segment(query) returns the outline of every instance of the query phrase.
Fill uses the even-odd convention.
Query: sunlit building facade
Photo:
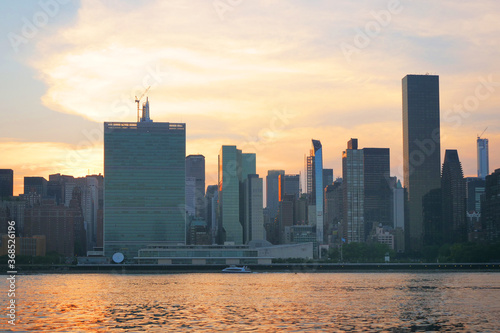
[[[186,239],[185,182],[185,164],[186,128],[184,123],[154,123],[146,113],[138,123],[126,123],[108,122],[104,123],[104,169],[105,173],[104,228],[104,248],[105,256],[111,256],[116,252],[122,252],[125,256],[125,260],[136,257],[139,249],[144,248],[151,244],[185,244]]]

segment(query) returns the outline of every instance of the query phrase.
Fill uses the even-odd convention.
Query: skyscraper
[[[143,103],[143,115],[139,123],[115,122],[104,122],[104,186],[105,190],[104,211],[104,256],[110,256],[117,252],[124,253],[126,260],[138,256],[138,250],[152,244],[185,244],[186,239],[185,222],[186,217],[185,204],[185,162],[186,128],[184,123],[156,123],[149,119],[149,102]]]
[[[366,237],[372,228],[374,223],[386,226],[392,225],[391,206],[392,202],[391,198],[390,175],[390,152],[389,148],[363,148],[363,155],[364,193],[364,214]]]
[[[284,194],[287,195],[294,195],[297,200],[300,194],[300,175],[285,175],[284,182]]]
[[[245,228],[244,233],[245,244],[246,243],[252,240],[265,240],[264,218],[263,213],[263,179],[256,174],[249,174],[243,182],[243,189],[245,206],[244,213],[244,224]]]
[[[0,169],[0,199],[1,199],[5,197],[13,196],[13,170],[11,169]]]
[[[425,232],[423,224],[423,215],[422,199],[432,190],[440,188],[440,171],[441,167],[440,158],[440,117],[439,94],[439,77],[435,75],[407,75],[402,80],[403,105],[402,109],[403,127],[403,157],[404,183],[408,196],[408,213],[407,226],[405,230],[407,237],[406,247],[413,251],[421,250],[425,241]]]
[[[324,190],[326,186],[333,184],[334,179],[333,176],[333,169],[323,169],[323,190]]]
[[[266,205],[269,216],[272,220],[275,218],[278,212],[279,200],[280,192],[279,194],[280,187],[279,176],[284,177],[286,171],[282,170],[268,170],[268,173],[266,177]]]
[[[461,164],[459,159],[457,150],[446,150],[442,170],[442,179],[441,184],[442,192],[442,207],[443,239],[444,243],[456,243],[465,242],[467,238],[466,211],[466,186]]]
[[[484,179],[489,173],[489,160],[488,143],[488,139],[483,139],[479,137],[477,137],[477,174],[479,178]]]
[[[364,242],[366,237],[364,215],[364,167],[363,150],[358,150],[357,139],[351,139],[348,143],[347,148],[342,155],[342,176],[343,200],[344,206],[343,213],[344,217],[342,223],[342,236],[348,243],[357,242]]]
[[[323,167],[322,146],[321,141],[312,139],[312,143],[311,156],[313,159],[313,170],[314,168],[313,181],[314,186],[313,190],[314,194],[315,216],[315,220],[317,241],[320,243],[324,243],[324,237],[323,210],[324,200],[323,177]]]
[[[204,200],[205,192],[205,157],[202,155],[188,155],[186,158],[186,178],[193,177],[195,181],[194,188],[194,216],[199,217],[205,218],[205,204]]]
[[[485,191],[481,206],[481,219],[485,233],[486,233],[485,237],[487,241],[494,242],[500,240],[500,168],[494,171],[491,175],[486,176],[485,181]]]
[[[235,146],[222,146],[218,159],[218,199],[219,233],[223,233],[218,237],[220,242],[230,242],[236,244],[244,244],[244,203],[243,195],[240,195],[243,180],[247,178],[249,174],[256,174],[256,155],[252,153],[244,153]]]

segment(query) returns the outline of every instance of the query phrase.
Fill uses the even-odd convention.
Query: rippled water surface
[[[7,326],[4,309],[1,315],[3,329],[18,331],[65,332],[83,331],[104,332],[114,331],[177,332],[182,331],[211,332],[215,331],[246,332],[290,332],[311,331],[340,332],[344,331],[397,332],[436,331],[465,332],[497,332],[500,328],[500,273],[417,273],[413,274],[393,273],[256,273],[252,274],[208,274],[138,275],[82,274],[17,276],[17,326]],[[7,295],[2,291],[2,304],[6,304]],[[1,280],[2,290],[6,290],[5,278]]]

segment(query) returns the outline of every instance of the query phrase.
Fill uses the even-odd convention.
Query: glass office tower
[[[440,117],[439,94],[439,77],[435,75],[407,75],[402,80],[403,110],[403,153],[404,185],[407,191],[408,199],[408,218],[405,230],[407,238],[406,246],[412,251],[420,251],[425,243],[425,231],[423,225],[423,210],[422,203],[423,197],[431,192],[431,190],[440,189],[440,171],[441,167],[440,156]]]
[[[313,156],[314,166],[314,186],[315,196],[316,218],[316,231],[317,241],[322,244],[324,240],[323,237],[323,206],[324,202],[323,173],[322,143],[318,140],[312,140],[311,156]]]
[[[256,173],[256,154],[252,153],[244,153],[235,146],[222,146],[218,158],[218,166],[219,170],[218,175],[218,214],[219,228],[218,243],[228,242],[238,245],[244,243],[244,216],[245,212],[244,208],[245,204],[243,195],[240,195],[240,191],[243,181],[250,175]]]
[[[105,256],[111,256],[116,252],[122,252],[128,261],[137,256],[138,250],[152,244],[185,244],[185,162],[186,128],[184,123],[153,123],[146,114],[139,123],[104,122],[104,170],[105,174],[104,209],[104,248]]]
[[[477,173],[478,177],[484,180],[487,175],[489,175],[489,167],[488,144],[488,139],[483,139],[478,137],[477,140]]]

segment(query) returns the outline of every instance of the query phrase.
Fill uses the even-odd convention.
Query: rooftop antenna
[[[483,131],[483,132],[477,136],[478,139],[482,138],[481,137],[487,129],[489,127],[487,126]]]
[[[140,97],[141,98],[137,98],[137,96],[135,96],[135,101],[137,104],[137,122],[139,122],[139,115],[140,105],[140,101],[149,90],[152,87],[150,86],[149,86]]]

